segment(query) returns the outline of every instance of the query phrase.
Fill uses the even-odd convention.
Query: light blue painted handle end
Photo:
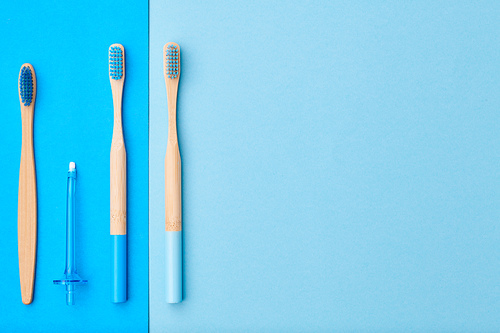
[[[112,239],[113,253],[113,273],[112,303],[119,303],[126,302],[127,298],[127,240],[127,235],[111,235]]]
[[[180,303],[182,300],[182,231],[167,231],[166,234],[166,297],[167,303]]]

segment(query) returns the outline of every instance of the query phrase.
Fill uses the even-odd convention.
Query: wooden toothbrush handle
[[[34,285],[36,257],[37,235],[37,204],[36,181],[34,154],[33,145],[33,113],[29,114],[26,111],[22,118],[22,143],[19,181],[18,204],[18,244],[19,266],[22,301],[25,305],[32,303]]]
[[[127,231],[126,222],[126,196],[127,198],[126,191],[126,151],[122,135],[113,136],[110,157],[110,235],[126,235]]]
[[[181,192],[181,162],[179,149],[177,140],[169,140],[167,144],[167,150],[165,160],[165,216],[166,218],[165,231],[182,231],[182,215]]]

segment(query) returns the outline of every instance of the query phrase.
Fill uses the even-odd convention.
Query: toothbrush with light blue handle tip
[[[121,303],[127,301],[127,225],[126,216],[127,198],[126,183],[127,179],[126,164],[126,153],[123,134],[122,123],[122,99],[125,76],[125,56],[124,47],[120,44],[112,44],[109,49],[109,73],[113,99],[114,113],[114,118],[113,133],[110,156],[110,233],[112,237],[112,250],[113,254],[112,275],[112,303]]]
[[[182,301],[182,218],[181,191],[181,162],[178,142],[176,120],[176,107],[178,87],[180,72],[180,49],[178,44],[174,43],[166,43],[163,49],[164,63],[164,74],[167,92],[168,112],[168,138],[166,155],[165,160],[165,214],[166,222],[165,226],[166,234],[166,299],[168,303],[178,303]]]

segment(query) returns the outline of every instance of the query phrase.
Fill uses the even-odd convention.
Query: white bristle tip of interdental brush
[[[70,162],[69,165],[69,170],[72,171],[76,169],[76,167],[75,162]]]

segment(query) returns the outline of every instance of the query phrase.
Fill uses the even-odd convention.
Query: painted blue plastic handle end
[[[119,303],[126,302],[127,298],[127,252],[126,250],[127,246],[127,235],[111,235],[112,239],[113,253],[113,286],[112,303]]]
[[[166,231],[166,290],[167,288],[166,299],[167,303],[180,303],[182,300],[182,231]]]

